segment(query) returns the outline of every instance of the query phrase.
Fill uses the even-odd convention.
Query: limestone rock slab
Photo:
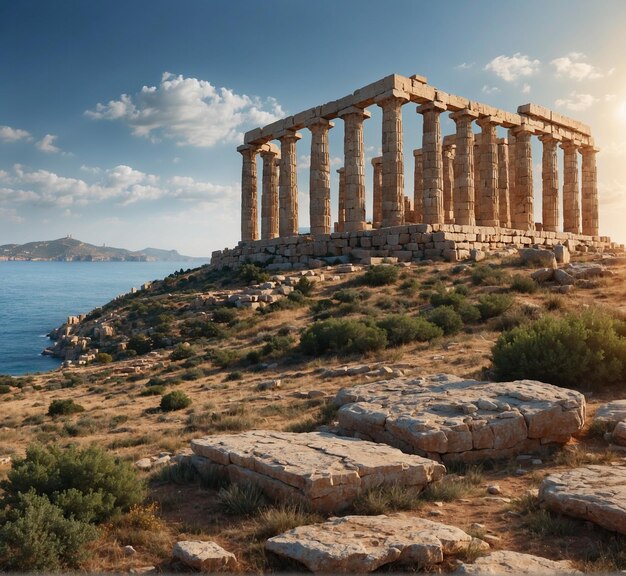
[[[484,458],[507,457],[519,452],[536,450],[543,444],[554,442],[563,443],[583,427],[585,415],[585,400],[583,395],[574,391],[531,380],[493,383],[462,379],[451,375],[441,374],[417,378],[402,377],[343,389],[336,394],[335,402],[339,407],[338,420],[341,433],[392,445],[406,452],[418,454],[436,459],[469,461]]]
[[[597,410],[594,416],[594,423],[605,423],[607,429],[612,429],[612,433],[611,437],[612,441],[619,445],[626,446],[626,400],[617,400],[601,405]]]
[[[235,568],[237,564],[236,557],[214,542],[210,541],[181,541],[176,543],[173,549],[172,556],[186,565],[195,569],[207,572],[221,572],[227,569]]]
[[[478,558],[473,564],[463,564],[454,573],[460,575],[483,576],[494,575],[501,576],[534,575],[541,576],[560,576],[566,574],[583,574],[573,569],[570,561],[555,561],[532,555],[509,551],[496,551],[489,555]]]
[[[539,498],[551,510],[593,522],[606,529],[626,534],[626,465],[591,465],[550,475],[543,480],[539,490]]]
[[[476,540],[459,528],[424,519],[399,514],[390,516],[347,516],[340,518],[332,518],[327,522],[295,528],[268,540],[264,546],[269,551],[301,562],[310,570],[316,573],[367,573],[393,561],[423,567],[441,563],[446,555],[459,553],[465,550],[474,542],[488,548],[486,543]]]
[[[320,432],[298,434],[294,433],[256,430],[230,435],[217,435],[191,441],[192,451],[210,464],[221,466],[224,472],[235,482],[256,484],[271,498],[277,500],[302,500],[315,509],[328,512],[337,511],[348,507],[361,491],[382,483],[396,483],[421,489],[431,482],[440,479],[446,471],[443,465],[416,455],[405,454],[392,446]]]

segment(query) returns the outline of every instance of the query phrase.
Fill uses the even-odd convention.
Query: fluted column
[[[454,167],[454,185],[453,194],[454,220],[456,224],[473,226],[476,222],[475,215],[474,170],[474,140],[472,128],[472,122],[479,115],[470,109],[464,109],[450,114],[450,118],[456,123],[456,145]]]
[[[563,227],[565,232],[569,232],[577,234],[581,234],[581,227],[580,192],[578,178],[578,145],[571,141],[565,141],[561,146],[564,151],[563,203]]]
[[[422,149],[417,149],[413,151],[414,159],[414,195],[413,199],[414,215],[414,220],[418,223],[423,223],[423,164]]]
[[[498,154],[496,124],[492,117],[487,116],[477,120],[477,124],[481,127],[479,171],[480,177],[479,195],[476,200],[477,208],[476,220],[478,225],[499,227],[499,201],[498,178]]]
[[[511,205],[513,228],[523,230],[530,230],[534,229],[533,194],[533,183],[531,137],[534,132],[523,125],[514,129],[514,134],[516,139],[515,146],[515,188],[514,200]]]
[[[339,112],[339,117],[345,122],[344,133],[344,158],[345,180],[345,231],[353,231],[362,230],[366,228],[364,155],[363,134],[363,121],[371,116],[369,112],[356,107],[350,107]]]
[[[424,184],[423,199],[423,208],[424,224],[444,223],[443,198],[443,167],[442,144],[440,117],[441,112],[446,110],[446,105],[441,102],[435,101],[419,106],[416,111],[423,115],[423,137],[422,142],[423,164],[423,180]]]
[[[241,153],[243,158],[241,188],[241,237],[242,241],[258,240],[258,206],[257,183],[257,170],[256,157],[258,150],[258,146],[254,145],[241,145],[236,150]]]
[[[383,201],[382,184],[383,180],[382,175],[382,157],[376,157],[371,160],[373,168],[373,220],[372,224],[375,229],[381,227],[383,219]]]
[[[382,227],[401,225],[404,220],[404,182],[402,105],[409,101],[408,95],[396,90],[391,91],[376,98],[375,103],[382,108]]]
[[[544,135],[539,138],[543,144],[542,165],[542,225],[544,231],[554,232],[558,231],[559,221],[559,189],[558,168],[557,145],[559,140],[552,135]]]
[[[514,206],[516,202],[516,193],[515,188],[516,184],[516,172],[515,168],[516,162],[515,144],[516,140],[513,129],[509,129],[507,133],[508,149],[508,171],[509,193],[509,227],[513,227],[514,210]]]
[[[298,234],[298,202],[297,169],[296,163],[297,159],[296,142],[301,138],[300,134],[292,130],[286,130],[276,135],[281,144],[281,152],[279,182],[279,236],[282,237],[294,236]]]
[[[509,158],[508,143],[506,138],[501,138],[497,140],[498,150],[498,190],[499,212],[500,227],[511,228],[509,181]]]
[[[443,153],[443,193],[444,221],[447,225],[454,223],[454,203],[453,199],[454,181],[454,161],[456,148],[456,144],[444,142],[448,137],[444,138]]]
[[[330,234],[331,224],[330,199],[330,165],[328,141],[328,131],[335,125],[324,118],[317,117],[307,125],[312,134],[311,145],[311,156],[309,193],[310,197],[310,226],[311,234]]]
[[[279,231],[278,173],[276,167],[280,154],[278,148],[274,145],[268,144],[263,146],[260,153],[263,161],[262,178],[261,221],[261,239],[267,239],[277,238]]]
[[[345,171],[344,167],[337,169],[339,177],[338,204],[338,216],[337,227],[336,232],[343,232],[345,227]]]
[[[593,146],[586,146],[581,149],[582,155],[582,230],[583,234],[591,236],[599,236],[599,209],[597,179],[596,156],[599,149]]]

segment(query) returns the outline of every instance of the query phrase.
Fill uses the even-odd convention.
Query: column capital
[[[556,134],[544,134],[538,137],[538,139],[543,143],[552,142],[559,143],[562,139],[561,135]]]
[[[376,104],[382,107],[388,102],[396,101],[400,101],[402,104],[408,102],[410,99],[409,95],[405,92],[400,90],[392,89],[377,96],[374,100],[375,104]]]
[[[497,138],[496,141],[497,144],[507,145],[508,143],[508,139],[506,138]]]
[[[371,117],[371,113],[364,109],[354,106],[350,106],[339,111],[337,115],[341,118],[345,116],[352,115],[359,115],[362,119],[367,119]]]
[[[416,112],[422,114],[427,113],[433,111],[440,113],[446,110],[447,108],[446,104],[440,101],[431,101],[418,106],[417,105]]]
[[[474,119],[479,117],[479,113],[470,109],[466,108],[450,113],[449,116],[453,121],[455,121],[466,118]]]
[[[580,149],[582,149],[581,148],[580,144],[574,141],[570,140],[563,140],[560,145],[561,149],[569,151],[573,150],[576,151]]]
[[[247,153],[250,154],[255,154],[259,151],[259,146],[254,144],[244,144],[237,147],[237,151],[243,155]]]
[[[339,174],[343,174],[345,172],[345,168],[343,167],[340,168],[335,171]]]
[[[329,120],[322,117],[318,116],[311,119],[311,120],[306,123],[306,128],[311,130],[321,128],[332,129],[335,124]]]
[[[488,127],[494,125],[499,125],[499,123],[494,116],[486,115],[484,116],[480,116],[476,121],[476,122],[481,128]]]
[[[276,156],[280,157],[280,152],[279,148],[275,145],[270,143],[267,143],[259,146],[259,152],[261,156],[268,156],[266,155]]]
[[[516,137],[526,135],[531,135],[531,136],[535,134],[535,129],[525,123],[520,124],[522,125],[516,126],[510,129],[510,133]]]
[[[595,145],[591,144],[587,144],[589,145],[583,145],[580,149],[582,154],[588,154],[592,153],[595,154],[599,152],[600,152],[600,148]]]
[[[287,129],[280,131],[275,134],[275,138],[281,141],[284,140],[294,139],[296,141],[302,138],[302,135],[294,130]]]
[[[423,152],[424,151],[420,148],[421,149],[415,149],[413,150],[413,154],[415,157],[422,156]]]
[[[380,165],[382,162],[382,157],[375,157],[371,159],[371,163],[373,166]]]

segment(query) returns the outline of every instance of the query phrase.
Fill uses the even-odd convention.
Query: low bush
[[[170,360],[177,361],[187,359],[193,357],[195,353],[193,349],[188,343],[182,343],[177,345],[170,355]]]
[[[315,286],[315,282],[310,280],[306,277],[301,277],[298,281],[294,287],[295,289],[305,296],[310,296]]]
[[[506,332],[500,336],[492,350],[493,368],[498,380],[533,379],[570,388],[597,388],[607,385],[622,385],[626,380],[626,322],[619,320],[602,310],[591,309],[580,313],[571,313],[559,318],[545,316],[534,322],[524,324]]]
[[[370,488],[362,493],[354,502],[353,506],[355,513],[366,515],[376,515],[405,510],[413,510],[421,507],[424,502],[420,497],[419,491],[413,486],[404,486],[397,484],[382,484]]]
[[[422,317],[412,317],[405,315],[397,314],[399,315],[390,315],[379,321],[377,325],[386,332],[387,338],[389,345],[396,346],[415,341],[423,342],[432,340],[443,335],[443,330],[439,327]]]
[[[11,392],[11,388],[9,385],[5,384],[0,384],[0,394],[6,394]]]
[[[96,355],[96,362],[102,364],[111,363],[113,360],[113,356],[107,353],[101,352]]]
[[[463,292],[456,289],[450,293],[442,289],[429,293],[429,298],[431,303],[434,307],[449,306],[453,308],[459,315],[464,323],[470,323],[478,321],[481,317],[480,312],[477,307],[470,303]]]
[[[237,484],[232,484],[227,487],[219,490],[218,495],[218,501],[220,508],[225,514],[234,515],[242,515],[246,516],[251,515],[257,512],[266,504],[266,500],[261,489],[255,485],[249,484],[241,486]]]
[[[212,321],[202,320],[191,320],[184,323],[181,328],[181,334],[187,338],[192,338],[223,339],[226,335],[225,329]]]
[[[480,317],[484,320],[498,316],[510,309],[514,303],[514,298],[508,294],[502,294],[494,293],[484,295],[479,298],[479,302],[477,306],[480,313]]]
[[[307,329],[301,336],[300,349],[304,354],[314,356],[327,353],[344,354],[363,353],[383,349],[387,344],[387,336],[384,330],[361,320],[349,319],[331,319],[316,322]]]
[[[302,507],[291,505],[284,505],[277,507],[268,507],[261,511],[257,520],[257,528],[255,531],[255,537],[260,540],[266,540],[277,535],[297,527],[316,523],[321,521],[321,517],[317,514],[309,512]]]
[[[361,276],[360,280],[363,284],[374,287],[393,284],[397,281],[399,274],[399,270],[397,266],[383,264],[381,265],[372,266]]]
[[[142,397],[162,395],[166,390],[165,386],[161,385],[153,385],[151,386],[147,386],[140,392],[140,396]]]
[[[169,411],[174,411],[186,408],[191,405],[192,401],[185,393],[179,390],[175,390],[165,395],[161,398],[160,406],[161,410],[168,412]]]
[[[212,316],[213,322],[218,323],[228,324],[235,321],[237,317],[237,313],[236,309],[230,307],[222,306],[214,309]]]
[[[146,354],[152,350],[152,343],[150,339],[143,335],[135,335],[130,338],[127,345],[127,350],[133,350],[137,355],[141,355]]]
[[[366,292],[362,291],[348,288],[344,288],[336,291],[333,295],[333,298],[343,303],[355,303],[365,299],[370,295]]]
[[[523,293],[531,294],[537,292],[538,287],[537,283],[530,277],[519,274],[513,275],[512,281],[510,286],[512,290],[516,292]]]
[[[210,358],[213,363],[217,366],[221,368],[227,368],[238,362],[240,357],[239,353],[235,350],[225,348],[213,350],[210,354]]]
[[[48,409],[48,415],[52,416],[69,415],[81,412],[85,410],[83,406],[77,403],[72,399],[56,399],[51,402]]]
[[[463,320],[457,311],[452,306],[444,305],[436,308],[426,314],[426,319],[431,323],[439,327],[443,331],[444,335],[452,335],[457,333],[464,328]]]
[[[477,264],[472,268],[471,277],[472,282],[476,285],[502,285],[508,278],[508,274],[501,269],[491,264]]]
[[[237,274],[238,278],[244,282],[249,283],[253,282],[258,283],[269,281],[270,275],[257,265],[248,263],[243,265],[238,269]]]

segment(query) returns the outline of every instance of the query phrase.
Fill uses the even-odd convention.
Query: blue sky
[[[87,242],[138,249],[148,246],[177,249],[189,255],[203,255],[238,242],[241,158],[235,150],[244,131],[342,96],[391,73],[424,75],[440,89],[512,111],[527,101],[540,104],[590,124],[601,152],[598,156],[602,233],[625,243],[626,185],[626,70],[622,60],[626,49],[626,3],[621,0],[423,1],[317,0],[249,0],[58,0],[0,0],[0,152],[0,244],[54,238],[70,234]],[[412,190],[412,149],[420,145],[421,121],[412,103],[404,107],[406,193]],[[307,225],[309,135],[305,129],[298,145],[301,226]],[[380,151],[380,112],[374,105],[371,119],[365,123],[368,187],[371,195],[371,158]],[[342,165],[342,121],[330,133],[333,199],[337,191],[336,169]],[[541,146],[534,144],[536,198],[540,198]],[[451,121],[443,119],[444,134],[453,132]]]

